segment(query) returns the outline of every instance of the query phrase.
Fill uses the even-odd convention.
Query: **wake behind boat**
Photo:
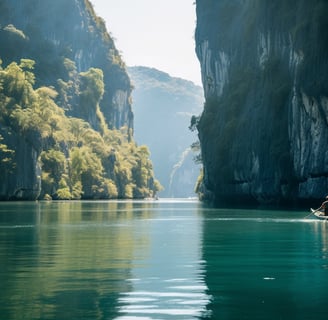
[[[316,210],[312,208],[311,207],[311,211],[314,216],[318,219],[328,221],[328,216],[325,215],[323,210]]]

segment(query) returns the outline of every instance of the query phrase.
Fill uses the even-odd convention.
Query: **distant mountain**
[[[203,91],[201,87],[194,84],[193,82],[178,78],[172,77],[166,73],[150,67],[128,67],[128,73],[135,88],[132,94],[133,102],[132,106],[134,114],[134,135],[138,144],[144,144],[149,147],[154,168],[155,175],[165,189],[158,194],[163,197],[186,197],[195,196],[194,189],[195,185],[200,169],[192,160],[194,156],[190,149],[190,145],[194,142],[198,140],[197,135],[189,130],[191,115],[200,115],[203,105]]]

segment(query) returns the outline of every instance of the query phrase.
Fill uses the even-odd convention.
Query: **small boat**
[[[322,220],[328,221],[328,216],[324,215],[324,211],[320,210],[316,210],[311,208],[311,211],[316,218]]]

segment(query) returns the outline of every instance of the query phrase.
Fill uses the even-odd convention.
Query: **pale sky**
[[[115,45],[122,55],[123,59],[128,66],[134,66],[138,65],[143,66],[152,67],[168,73],[172,76],[190,80],[201,86],[201,79],[199,63],[195,53],[194,34],[196,23],[196,17],[194,0],[91,0],[97,14],[106,21],[107,29],[115,40]]]

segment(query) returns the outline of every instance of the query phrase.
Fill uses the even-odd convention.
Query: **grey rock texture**
[[[216,203],[230,202],[251,203],[300,204],[323,198],[328,192],[328,84],[327,80],[328,68],[328,2],[317,0],[309,2],[304,0],[297,1],[217,0],[199,0],[195,2],[197,7],[196,50],[201,66],[206,103],[198,127],[204,165],[204,176],[202,188],[203,197]]]

